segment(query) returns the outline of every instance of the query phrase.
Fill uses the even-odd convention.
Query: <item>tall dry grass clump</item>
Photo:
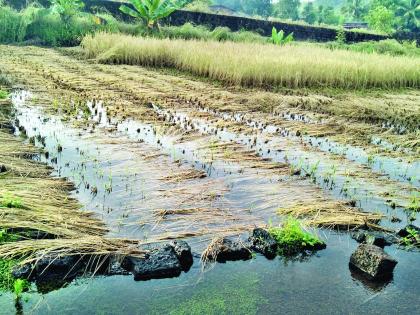
[[[330,50],[326,48],[310,46],[305,44],[282,46],[226,42],[210,42],[144,38],[118,34],[99,33],[85,37],[82,44],[88,58],[95,58],[100,62],[106,63],[125,64],[159,67],[168,67],[232,84],[260,87],[288,87],[292,88],[315,87],[326,87],[360,89],[369,88],[391,88],[420,87],[420,59],[411,57],[396,57],[374,54],[365,54],[348,51]]]

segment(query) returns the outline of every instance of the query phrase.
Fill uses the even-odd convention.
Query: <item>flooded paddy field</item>
[[[194,262],[190,270],[175,278],[137,282],[129,275],[79,277],[59,287],[42,289],[33,284],[17,310],[12,294],[5,293],[0,296],[0,308],[9,313],[20,312],[42,314],[68,313],[107,314],[122,312],[133,314],[173,313],[181,314],[223,313],[227,314],[284,313],[415,313],[420,306],[419,250],[395,244],[384,248],[398,262],[392,278],[381,281],[369,281],[349,268],[349,258],[359,244],[350,236],[353,229],[370,229],[391,235],[410,224],[417,226],[420,194],[420,153],[418,143],[420,104],[419,91],[409,91],[366,95],[334,92],[255,91],[221,86],[184,75],[131,66],[102,65],[82,58],[80,52],[72,50],[59,51],[39,48],[0,46],[2,71],[14,79],[14,88],[10,97],[13,108],[11,123],[15,139],[36,149],[30,158],[48,165],[52,169],[51,177],[64,178],[73,185],[69,198],[78,202],[82,211],[89,211],[104,229],[100,234],[110,238],[136,240],[142,243],[165,242],[176,239],[186,240],[192,249]],[[255,227],[277,226],[286,220],[289,214],[296,216],[327,245],[325,249],[306,255],[268,259],[257,253],[251,260],[213,264],[204,268],[199,256],[216,237],[243,237]],[[389,109],[384,111],[378,104],[385,100]],[[356,106],[366,114],[359,115]]]

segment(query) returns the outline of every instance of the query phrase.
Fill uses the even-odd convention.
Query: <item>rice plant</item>
[[[394,57],[382,55],[369,55],[345,51],[332,51],[325,48],[311,46],[310,50],[305,44],[282,46],[225,42],[205,42],[144,38],[116,34],[99,33],[84,37],[82,45],[88,58],[97,58],[98,62],[173,68],[200,76],[236,85],[261,87],[318,88],[326,87],[333,88],[354,89],[420,87],[420,59],[407,57]]]

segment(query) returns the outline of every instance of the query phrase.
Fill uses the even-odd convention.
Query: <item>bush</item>
[[[26,27],[27,25],[24,19],[24,16],[13,9],[9,7],[4,7],[0,6],[0,43],[10,43],[22,41],[25,37],[26,33]]]
[[[385,54],[393,56],[420,56],[420,48],[417,47],[415,42],[410,42],[406,41],[401,43],[394,39],[387,39],[389,40],[363,42],[351,44],[345,44],[336,42],[327,44],[328,47],[332,49],[342,49],[359,52],[366,53],[372,53]]]

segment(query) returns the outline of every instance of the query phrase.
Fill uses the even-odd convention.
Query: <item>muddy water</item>
[[[27,104],[27,94],[17,92],[13,98],[20,126],[25,126],[27,135],[34,138],[35,143],[49,153],[39,158],[53,167],[57,176],[67,177],[77,185],[75,195],[86,208],[97,212],[110,228],[110,235],[146,239],[164,235],[181,235],[189,230],[206,230],[200,238],[191,239],[194,250],[200,250],[202,239],[221,229],[233,229],[260,222],[267,223],[268,219],[276,220],[275,210],[281,205],[292,204],[296,199],[312,201],[322,192],[309,180],[281,173],[254,169],[245,164],[212,157],[212,152],[200,149],[205,143],[218,138],[219,134],[186,143],[179,143],[177,136],[162,132],[155,126],[129,120],[117,123],[107,116],[100,104],[90,104],[93,114],[88,128],[76,127]],[[219,264],[203,274],[197,258],[191,271],[178,278],[134,283],[131,276],[121,276],[76,280],[64,288],[42,294],[34,287],[32,292],[27,294],[21,305],[25,313],[44,314],[169,314],[219,314],[316,313],[329,314],[372,313],[391,314],[395,313],[412,314],[420,307],[419,253],[403,251],[395,247],[387,248],[388,252],[399,261],[393,278],[390,282],[376,284],[365,282],[349,271],[348,262],[351,252],[358,246],[347,234],[319,230],[320,236],[326,240],[328,247],[314,256],[292,261],[277,258],[271,261],[259,256],[248,262]],[[166,221],[155,214],[160,209],[188,209],[193,207],[203,209],[198,214]],[[0,311],[13,314],[16,310],[12,296],[3,294],[0,298]],[[167,178],[193,171],[204,171],[205,177],[174,181]],[[375,208],[374,199],[367,195],[365,209]],[[234,141],[238,140],[238,134],[226,134]],[[203,134],[211,127],[201,124]],[[292,161],[292,155],[288,151],[288,159]],[[195,127],[189,124],[185,128]]]

